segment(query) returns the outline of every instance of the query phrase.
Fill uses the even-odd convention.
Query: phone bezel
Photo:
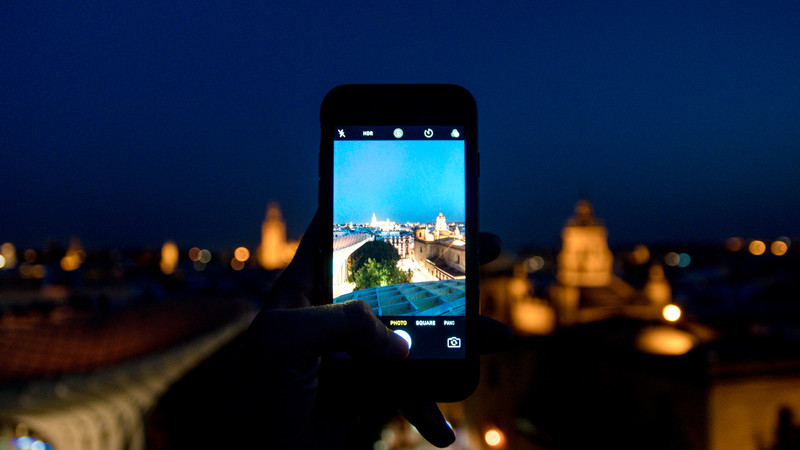
[[[460,125],[464,127],[465,161],[465,216],[466,252],[465,257],[466,281],[466,328],[464,336],[466,355],[465,359],[441,359],[407,360],[397,363],[335,359],[326,359],[327,368],[339,371],[355,371],[360,374],[374,373],[400,380],[425,379],[415,387],[406,381],[402,384],[408,389],[399,389],[395,392],[399,398],[407,399],[411,396],[437,401],[458,401],[469,395],[476,387],[479,373],[478,324],[479,309],[478,216],[478,195],[479,157],[477,149],[477,114],[475,100],[467,90],[457,85],[341,85],[331,90],[324,98],[320,112],[321,127],[319,197],[321,236],[320,245],[323,279],[322,291],[324,300],[330,303],[329,293],[332,274],[331,260],[332,240],[330,225],[333,221],[333,152],[334,130],[336,126],[424,125]]]

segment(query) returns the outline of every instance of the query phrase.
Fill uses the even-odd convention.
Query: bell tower
[[[613,256],[608,246],[607,239],[607,230],[600,220],[595,217],[591,203],[586,199],[581,199],[576,204],[574,216],[568,220],[562,232],[562,249],[558,256],[558,280],[564,287],[598,287],[610,285],[612,280],[613,262]]]

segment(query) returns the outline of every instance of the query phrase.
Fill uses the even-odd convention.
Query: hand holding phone
[[[393,393],[401,398],[417,397],[440,401],[462,400],[474,390],[478,377],[478,349],[475,341],[476,321],[479,313],[477,244],[478,228],[477,182],[478,176],[477,117],[474,99],[465,89],[452,85],[344,85],[331,90],[323,101],[321,113],[320,180],[321,250],[325,264],[323,289],[334,304],[356,299],[366,302],[378,318],[410,344],[409,358],[399,363],[352,360],[341,354],[328,363],[355,374],[381,377],[399,387]]]

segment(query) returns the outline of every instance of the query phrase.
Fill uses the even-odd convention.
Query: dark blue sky
[[[463,84],[478,102],[481,161],[481,226],[499,233],[510,247],[528,243],[554,244],[579,195],[587,192],[610,229],[611,242],[721,239],[732,234],[768,238],[800,234],[800,10],[798,2],[547,2],[349,2],[236,2],[232,5],[203,2],[11,2],[0,4],[0,239],[23,247],[78,234],[88,246],[159,244],[170,237],[183,246],[254,245],[268,200],[280,201],[292,236],[298,237],[315,210],[319,103],[328,90],[341,83],[414,82]]]

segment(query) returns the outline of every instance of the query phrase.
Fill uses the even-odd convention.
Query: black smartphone
[[[437,401],[455,401],[467,397],[476,387],[479,370],[479,356],[475,337],[479,312],[478,289],[478,187],[477,116],[475,100],[467,90],[455,85],[343,85],[330,90],[321,105],[320,187],[319,203],[324,267],[324,292],[329,292],[332,304],[356,299],[365,301],[386,325],[409,342],[409,358],[397,364],[357,361],[338,355],[331,364],[355,370],[362,376],[369,372],[401,387],[398,396],[418,395]]]

